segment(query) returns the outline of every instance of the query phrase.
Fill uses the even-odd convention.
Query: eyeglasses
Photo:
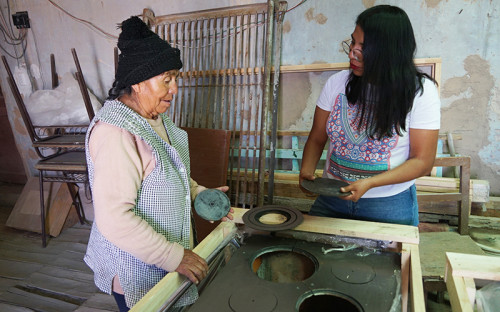
[[[342,47],[345,53],[346,53],[348,56],[351,51],[352,50],[354,59],[357,61],[361,62],[363,58],[363,55],[361,50],[360,49],[351,49],[352,41],[353,40],[344,40],[346,41],[342,41]]]

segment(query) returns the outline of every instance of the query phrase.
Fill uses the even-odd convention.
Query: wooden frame
[[[401,294],[403,311],[407,311],[408,306],[412,312],[425,311],[425,305],[418,244],[419,236],[417,227],[393,224],[344,219],[327,218],[304,215],[304,222],[292,230],[297,231],[371,239],[377,240],[392,241],[388,251],[401,253]],[[137,312],[160,311],[166,302],[175,295],[177,290],[187,279],[176,272],[168,274],[139,301],[130,311]],[[232,235],[237,229],[236,224],[243,224],[242,217],[249,209],[234,208],[234,222],[223,222],[198,245],[193,251],[206,259],[228,235]]]
[[[312,72],[335,71],[349,69],[349,62],[344,62],[342,63],[321,63],[317,64],[297,65],[286,65],[280,66],[280,73]],[[430,67],[430,71],[428,72],[440,85],[442,63],[441,58],[418,58],[413,60],[418,67]]]
[[[455,312],[470,312],[474,311],[474,306],[476,287],[474,279],[488,280],[493,281],[500,281],[500,262],[496,256],[485,256],[446,252],[446,264],[445,279],[452,309]]]
[[[463,156],[461,157],[439,157],[435,159],[434,166],[447,167],[447,166],[454,167],[459,167],[460,176],[459,179],[459,187],[458,192],[453,193],[425,194],[418,194],[417,197],[419,204],[426,202],[453,201],[458,201],[458,214],[459,218],[458,223],[458,232],[462,235],[468,234],[468,226],[471,207],[470,180],[470,157]]]

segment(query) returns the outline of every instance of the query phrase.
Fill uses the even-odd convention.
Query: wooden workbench
[[[318,217],[305,215],[303,223],[292,230],[299,231],[368,239],[391,241],[391,246],[388,251],[396,252],[401,254],[401,294],[403,311],[425,311],[425,306],[418,245],[419,241],[418,227],[392,224],[353,220]],[[137,312],[159,311],[169,299],[173,297],[176,291],[184,282],[186,278],[176,272],[168,274],[139,301],[130,311]],[[242,217],[248,209],[234,208],[234,222],[223,222],[202,241],[193,251],[206,259],[227,236],[235,234],[238,224],[243,224]]]

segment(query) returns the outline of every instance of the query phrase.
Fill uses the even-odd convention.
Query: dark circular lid
[[[299,210],[291,207],[286,207],[271,205],[259,207],[250,209],[244,214],[242,218],[245,225],[256,230],[273,231],[278,231],[292,229],[299,225],[303,222],[303,215]],[[268,219],[265,217],[267,216],[271,217]]]
[[[339,188],[350,185],[348,183],[343,181],[332,179],[319,177],[314,180],[302,180],[301,186],[307,190],[314,193],[327,196],[346,196],[351,194],[351,192],[341,192]]]
[[[227,195],[223,192],[217,189],[206,189],[198,194],[194,202],[194,207],[197,214],[201,217],[206,220],[213,221],[217,221],[224,217],[229,213],[230,207],[230,201]]]

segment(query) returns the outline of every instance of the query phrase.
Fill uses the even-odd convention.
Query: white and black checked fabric
[[[136,205],[132,211],[145,220],[159,233],[165,236],[168,241],[180,243],[185,248],[189,248],[191,225],[190,168],[187,132],[176,127],[166,115],[160,114],[170,140],[170,145],[160,138],[147,121],[141,116],[121,102],[115,100],[106,102],[102,109],[98,112],[88,128],[86,142],[86,154],[88,166],[90,186],[93,185],[94,168],[88,146],[92,128],[98,120],[124,129],[144,140],[152,149],[156,165],[152,172],[146,177],[138,191]],[[94,279],[97,287],[104,292],[111,294],[113,277],[117,274],[124,291],[127,305],[131,307],[136,303],[156,284],[169,272],[152,265],[146,264],[128,253],[120,249],[107,240],[99,231],[94,223],[91,232],[86,254],[84,260],[94,272]],[[190,304],[196,300],[198,296],[196,289],[193,285],[177,303],[178,306]]]

